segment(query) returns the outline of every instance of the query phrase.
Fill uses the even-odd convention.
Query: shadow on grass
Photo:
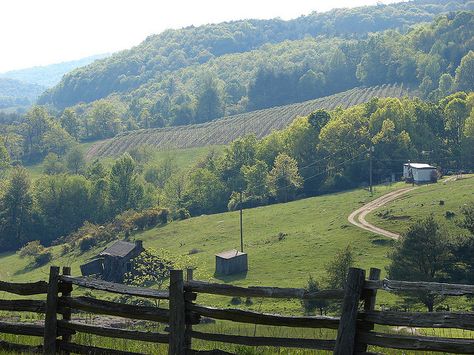
[[[214,273],[214,278],[227,283],[227,282],[231,282],[241,280],[246,279],[247,275],[247,271],[241,273],[230,275],[222,275]]]

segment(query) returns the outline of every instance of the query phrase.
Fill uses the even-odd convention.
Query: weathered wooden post
[[[192,347],[192,338],[191,333],[193,328],[191,323],[190,320],[189,321],[185,323],[185,344],[186,350],[191,349]],[[192,281],[193,279],[193,269],[191,268],[187,268],[186,273],[186,280],[188,281]],[[191,292],[185,292],[185,305],[186,307],[189,302],[193,302],[191,300],[193,296]]]
[[[357,323],[357,317],[359,301],[361,297],[365,279],[365,271],[357,268],[350,268],[347,276],[344,299],[343,298],[342,313],[340,319],[334,352],[335,355],[350,355],[354,354]]]
[[[375,309],[377,289],[365,290],[363,294],[364,304],[364,311],[372,311]],[[369,280],[379,280],[380,278],[381,270],[376,268],[371,268],[369,274]],[[356,337],[356,352],[362,352],[362,353],[367,351],[368,345],[365,343],[360,343]],[[372,323],[364,323],[364,330],[374,330],[374,324]]]
[[[57,323],[57,315],[58,293],[59,267],[51,266],[50,269],[47,298],[46,304],[45,321],[44,331],[43,350],[43,354],[56,354]]]
[[[169,348],[168,355],[178,355],[185,354],[186,350],[185,337],[185,308],[184,291],[183,270],[171,270],[170,273],[169,302],[169,321],[170,329]]]
[[[72,284],[70,283],[64,283],[63,285],[62,294],[60,294],[64,297],[69,297],[71,296],[72,288]],[[68,321],[72,320],[71,319],[71,309],[67,306],[63,311],[62,316],[63,314],[63,320]],[[69,267],[63,267],[62,270],[62,274],[68,276],[72,275],[71,274],[71,268]],[[62,335],[62,341],[66,343],[72,342],[71,341],[71,335],[69,334],[64,334],[66,335]],[[64,354],[68,355],[70,353],[67,351],[63,351]]]

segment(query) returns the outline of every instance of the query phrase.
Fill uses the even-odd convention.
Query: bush
[[[199,249],[194,248],[192,249],[188,252],[188,255],[191,255],[199,253]]]
[[[91,236],[87,236],[79,240],[79,247],[81,251],[81,252],[85,252],[97,245],[97,241],[96,237]]]
[[[34,258],[34,262],[35,266],[39,267],[44,265],[48,263],[52,260],[52,253],[49,251],[43,250],[45,251],[43,251],[35,256]]]
[[[183,220],[187,219],[191,217],[190,214],[188,210],[184,208],[180,208],[174,213],[173,218],[173,219],[178,220]]]
[[[37,240],[26,243],[18,252],[18,254],[21,258],[28,257],[33,257],[43,252],[44,251],[44,247],[39,243],[41,242]]]
[[[240,297],[232,297],[230,303],[230,304],[235,305],[239,305],[243,302],[242,301]]]

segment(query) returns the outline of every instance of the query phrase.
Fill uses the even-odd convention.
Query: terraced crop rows
[[[264,137],[273,131],[283,129],[288,125],[298,116],[305,116],[321,108],[330,110],[339,106],[345,108],[365,102],[374,97],[396,97],[409,96],[413,94],[401,85],[382,85],[368,88],[356,88],[330,96],[294,104],[266,109],[230,116],[206,123],[186,126],[172,127],[131,131],[123,133],[111,139],[99,142],[92,146],[87,154],[88,158],[118,155],[136,146],[143,145],[149,145],[161,149],[197,147],[202,146],[227,144],[239,137],[254,133],[258,138]]]

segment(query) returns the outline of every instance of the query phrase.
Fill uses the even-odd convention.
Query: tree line
[[[319,110],[306,117],[297,118],[287,129],[274,132],[261,140],[249,136],[236,140],[219,153],[212,151],[187,172],[179,169],[170,156],[158,164],[150,164],[150,150],[147,146],[137,147],[108,166],[99,161],[87,163],[77,145],[66,146],[61,136],[74,140],[58,123],[44,115],[46,110],[34,107],[27,117],[35,117],[26,127],[21,146],[28,155],[37,148],[46,156],[43,166],[44,175],[31,184],[27,171],[21,168],[12,168],[11,152],[15,150],[8,136],[0,144],[0,169],[7,178],[0,197],[0,233],[1,249],[15,249],[30,240],[40,240],[47,244],[60,237],[65,236],[82,226],[84,222],[105,223],[126,210],[142,210],[159,206],[169,208],[173,219],[239,209],[241,192],[243,207],[252,207],[361,186],[368,182],[369,148],[373,147],[373,161],[374,181],[379,182],[401,172],[401,165],[408,160],[428,161],[446,170],[474,169],[474,94],[459,92],[433,103],[415,99],[376,99],[351,108],[331,111]]]

